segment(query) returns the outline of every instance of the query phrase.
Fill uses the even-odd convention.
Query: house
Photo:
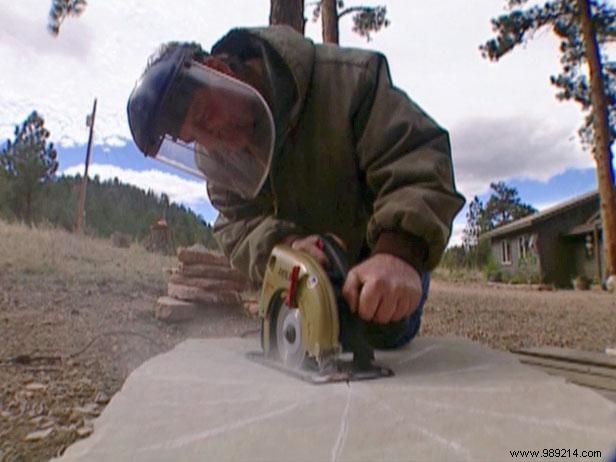
[[[490,239],[492,255],[500,265],[502,271],[511,275],[523,273],[536,275],[541,281],[561,287],[570,287],[576,276],[584,276],[596,282],[604,281],[603,246],[598,192],[594,191],[572,199],[545,210],[507,224],[483,234],[481,237]]]

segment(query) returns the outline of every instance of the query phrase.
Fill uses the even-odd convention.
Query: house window
[[[511,246],[509,241],[501,241],[501,263],[504,264],[511,264]]]

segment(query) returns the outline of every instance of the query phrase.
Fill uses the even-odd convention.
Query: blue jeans
[[[384,326],[382,325],[371,324],[368,328],[368,338],[373,347],[379,349],[394,349],[402,347],[408,344],[417,334],[420,328],[424,305],[428,295],[430,283],[430,273],[426,273],[421,274],[422,292],[422,296],[415,312],[409,317],[398,322],[389,324]]]

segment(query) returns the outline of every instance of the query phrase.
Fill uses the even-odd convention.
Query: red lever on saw
[[[297,284],[300,268],[299,266],[294,266],[292,269],[289,282],[289,285],[285,302],[289,308],[295,308],[294,304],[295,294],[297,288]]]

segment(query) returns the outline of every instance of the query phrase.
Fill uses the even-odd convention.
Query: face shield
[[[133,137],[140,148],[145,154],[170,165],[203,178],[213,186],[232,191],[247,199],[255,198],[269,174],[275,142],[275,129],[272,115],[263,97],[252,87],[236,79],[193,60],[190,56],[185,52],[172,54],[165,60],[161,60],[163,68],[158,70],[158,80],[153,64],[150,77],[146,73],[129,98],[128,113]],[[142,104],[139,112],[139,93],[150,91],[149,104]],[[140,123],[145,118],[149,118],[149,124]],[[153,82],[154,91],[146,86]]]

